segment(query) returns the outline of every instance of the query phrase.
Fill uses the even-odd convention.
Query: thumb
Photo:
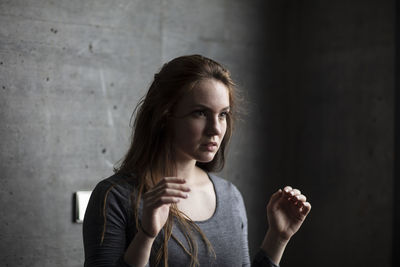
[[[281,197],[283,195],[283,191],[280,189],[274,193],[270,198],[268,205],[268,207],[271,207],[277,203],[277,202]]]

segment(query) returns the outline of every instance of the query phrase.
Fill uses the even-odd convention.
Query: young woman
[[[236,112],[235,89],[229,72],[217,62],[199,55],[177,57],[163,66],[155,77],[146,96],[138,105],[131,147],[115,174],[99,183],[93,191],[86,211],[83,228],[86,267],[99,266],[230,266],[275,266],[279,264],[286,245],[292,236],[300,227],[311,208],[304,195],[288,186],[273,194],[266,208],[269,227],[259,250],[251,263],[248,249],[246,211],[241,194],[233,184],[209,172],[222,170],[225,160],[225,149],[231,137]]]

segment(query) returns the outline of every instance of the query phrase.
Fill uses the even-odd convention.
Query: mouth
[[[204,148],[208,151],[212,152],[216,150],[217,150],[218,146],[218,143],[216,142],[209,142],[204,144],[203,144],[200,146]]]

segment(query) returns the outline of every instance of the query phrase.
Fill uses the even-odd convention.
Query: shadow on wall
[[[249,223],[249,243],[252,253],[258,248],[265,230],[265,222],[259,220],[268,196],[263,187],[271,191],[286,184],[301,188],[310,199],[313,209],[307,222],[287,249],[281,266],[340,266],[344,263],[349,266],[397,266],[399,245],[399,213],[398,183],[393,177],[393,168],[398,177],[400,162],[392,157],[400,146],[395,137],[399,136],[399,108],[393,103],[399,78],[399,52],[395,58],[400,27],[394,28],[397,15],[393,12],[396,1],[369,0],[365,1],[210,1],[152,1],[102,1],[88,0],[71,2],[43,0],[40,4],[36,1],[2,1],[0,5],[1,30],[0,35],[0,72],[1,164],[0,195],[6,216],[1,216],[2,236],[0,262],[6,266],[82,266],[83,256],[81,224],[70,223],[76,211],[73,193],[79,190],[91,190],[98,181],[112,173],[112,165],[120,159],[128,147],[130,131],[128,124],[134,105],[144,93],[153,74],[165,61],[178,55],[200,53],[225,63],[248,95],[254,107],[230,151],[232,160],[224,173],[241,189],[247,204]]]

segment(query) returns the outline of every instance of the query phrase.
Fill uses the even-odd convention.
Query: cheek
[[[228,128],[228,122],[225,122],[223,125],[222,129],[221,130],[221,135],[224,136],[225,136],[226,132]]]
[[[205,127],[203,122],[201,121],[193,121],[190,120],[186,121],[182,121],[178,123],[175,123],[173,126],[174,137],[177,142],[189,142],[194,141],[202,136]]]
[[[193,140],[194,139],[200,138],[202,136],[205,129],[205,124],[203,121],[199,120],[197,121],[191,121],[187,123],[183,129],[184,133],[187,137],[187,138],[191,138],[188,136],[191,136]]]

